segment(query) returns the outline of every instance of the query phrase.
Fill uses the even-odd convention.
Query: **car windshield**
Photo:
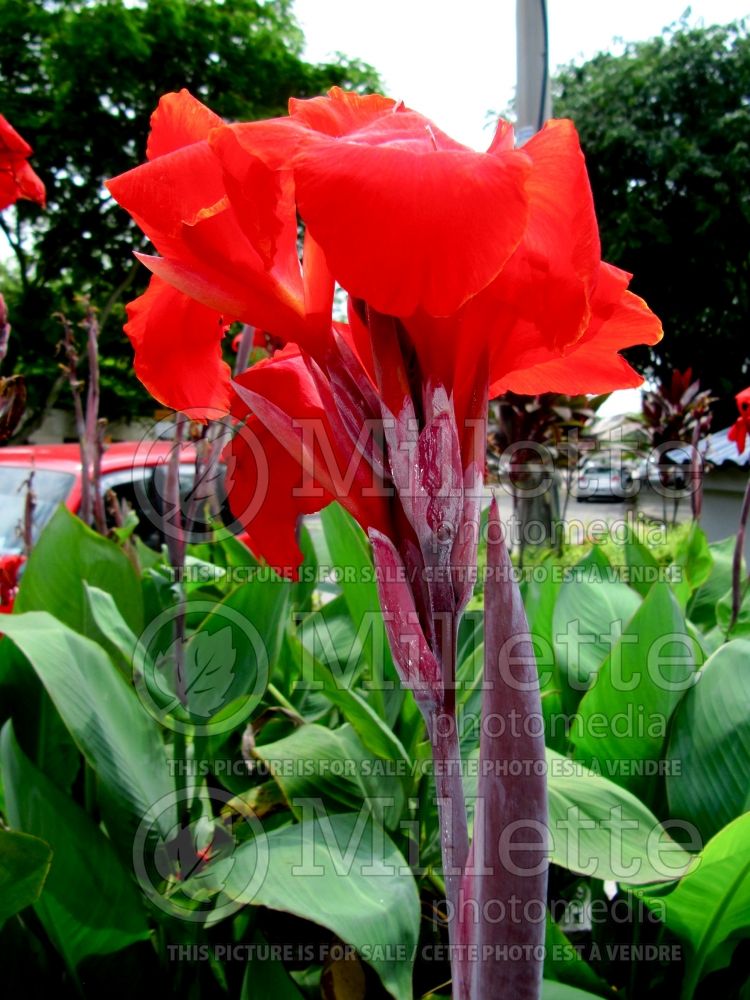
[[[15,467],[0,465],[0,553],[20,553],[23,547],[22,531],[26,493],[26,484],[32,470],[28,467]],[[73,474],[50,470],[34,469],[32,486],[35,502],[32,521],[32,541],[36,538],[58,505],[66,499],[76,479]]]

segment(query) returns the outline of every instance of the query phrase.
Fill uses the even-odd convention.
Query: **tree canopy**
[[[377,73],[365,64],[342,57],[330,64],[312,65],[302,58],[304,39],[292,13],[290,0],[237,0],[224,4],[209,0],[77,0],[0,0],[0,110],[34,148],[33,164],[47,186],[48,211],[22,202],[1,220],[18,259],[15,273],[0,276],[14,329],[10,359],[26,374],[36,405],[45,400],[57,375],[56,345],[62,333],[52,314],[61,309],[75,316],[74,296],[85,292],[102,311],[103,408],[111,416],[150,405],[132,374],[132,353],[122,330],[125,301],[144,289],[148,275],[133,262],[132,249],[143,248],[142,237],[104,189],[103,182],[143,161],[150,116],[163,93],[185,87],[227,120],[250,119],[284,114],[289,96],[315,96],[335,84],[367,91],[379,87]]]
[[[571,117],[577,126],[588,164],[599,221],[605,258],[634,273],[631,289],[644,297],[664,323],[665,337],[659,345],[635,358],[642,368],[649,365],[663,378],[674,368],[691,368],[704,386],[722,399],[720,418],[727,421],[734,416],[733,394],[750,382],[750,339],[748,332],[750,285],[750,38],[744,23],[695,29],[683,22],[650,41],[627,45],[622,55],[604,53],[580,66],[571,65],[558,72],[554,115]]]

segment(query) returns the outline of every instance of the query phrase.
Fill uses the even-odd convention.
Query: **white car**
[[[591,500],[604,499],[623,500],[631,498],[637,489],[630,471],[620,466],[616,467],[611,464],[600,462],[588,462],[578,471],[574,484],[574,495],[579,500]]]

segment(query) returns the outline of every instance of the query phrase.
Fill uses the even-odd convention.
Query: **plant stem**
[[[85,421],[86,445],[91,466],[84,472],[90,479],[93,517],[97,531],[102,534],[107,532],[101,484],[102,429],[99,419],[100,388],[99,375],[98,336],[99,328],[93,308],[88,304],[83,326],[87,334],[87,349],[89,373]]]
[[[739,615],[741,605],[742,563],[747,522],[750,511],[750,479],[748,479],[743,499],[733,558],[732,571],[732,612],[728,632],[732,631]]]
[[[440,830],[444,880],[449,911],[449,938],[451,946],[455,946],[459,895],[459,890],[469,851],[468,828],[462,777],[462,762],[455,713],[443,713],[433,714],[429,725],[434,767]]]

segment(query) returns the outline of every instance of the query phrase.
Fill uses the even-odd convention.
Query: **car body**
[[[83,470],[79,445],[75,444],[0,447],[0,556],[19,554],[23,548],[23,525],[27,486],[31,473],[34,502],[32,526],[32,543],[61,502],[74,513],[79,513],[82,498]],[[139,524],[136,531],[146,544],[158,549],[165,538],[164,517],[167,462],[175,446],[173,441],[116,442],[106,447],[101,457],[101,488],[104,495],[111,491],[139,516]],[[193,484],[195,471],[195,449],[190,445],[182,445],[179,456],[180,488],[183,509]]]
[[[579,500],[627,500],[634,496],[637,488],[630,471],[621,465],[604,460],[599,461],[589,459],[578,470],[573,486],[574,496]]]

